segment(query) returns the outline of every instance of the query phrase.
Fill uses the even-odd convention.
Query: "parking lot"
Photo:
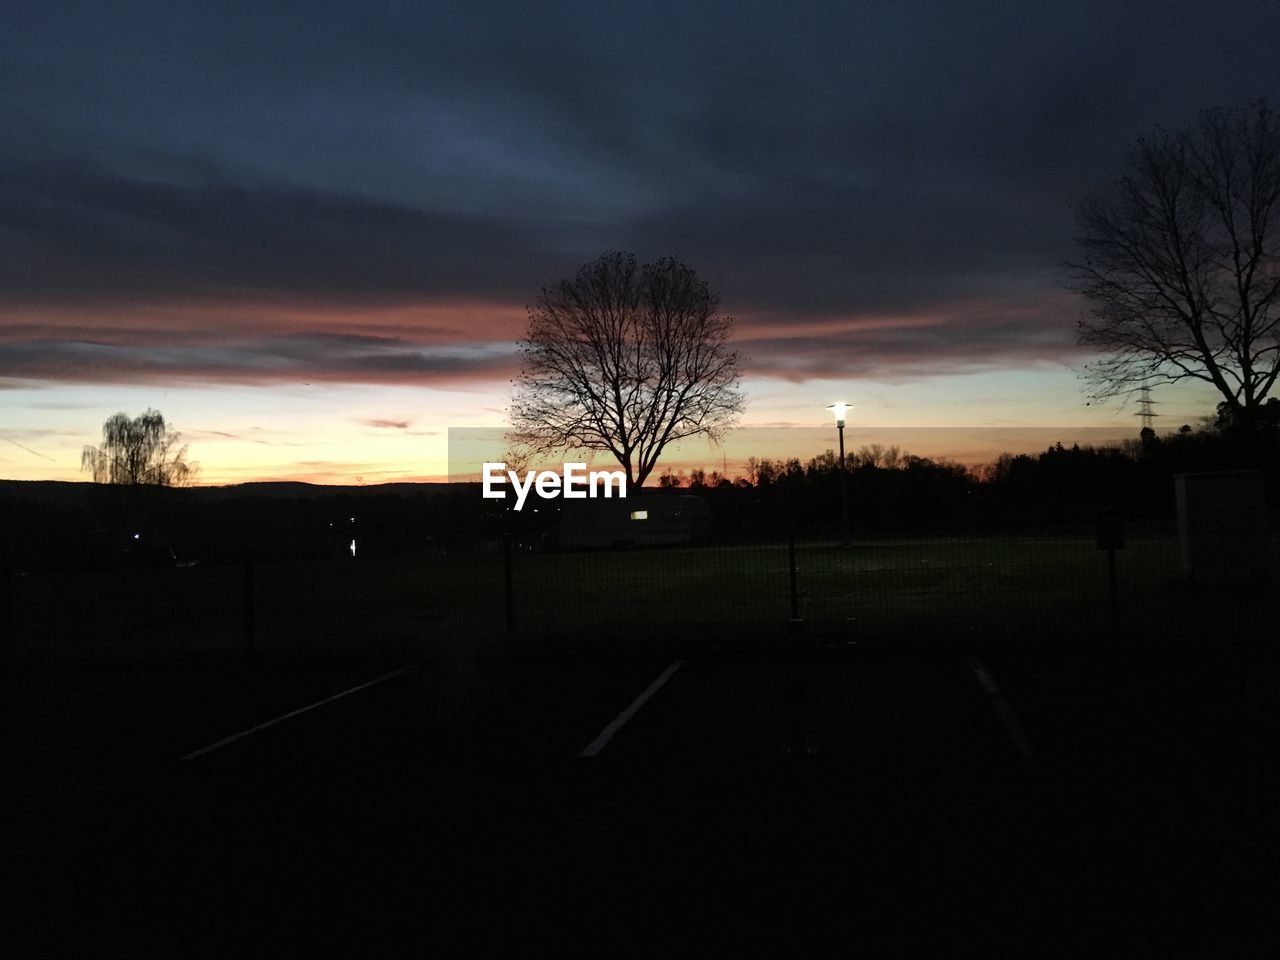
[[[1274,955],[1277,853],[1276,661],[1257,654],[906,654],[801,649],[794,652],[615,657],[456,654],[413,663],[155,669],[10,677],[1,744],[8,773],[2,834],[15,955],[290,955],[304,952],[630,955],[734,953],[896,954],[918,949],[977,955],[1003,948],[1042,956]]]

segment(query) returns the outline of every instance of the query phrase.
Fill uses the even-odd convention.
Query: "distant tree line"
[[[845,458],[851,511],[857,532],[867,536],[1089,524],[1106,508],[1132,521],[1167,520],[1174,516],[1174,474],[1254,467],[1265,470],[1273,503],[1280,501],[1280,401],[1263,405],[1261,418],[1243,430],[1234,421],[1232,408],[1223,404],[1214,423],[1195,429],[1188,425],[1162,435],[1148,429],[1132,440],[1101,446],[1055,444],[1036,454],[1002,454],[995,462],[973,470],[953,462],[912,455],[894,446],[871,445],[854,450]],[[719,531],[728,536],[773,533],[788,523],[813,526],[834,525],[839,494],[839,458],[829,450],[811,460],[748,460],[744,475],[730,478],[718,472],[662,473],[660,487],[702,494],[712,501]]]
[[[5,549],[26,569],[108,565],[122,534],[168,543],[179,561],[237,562],[249,555],[261,560],[350,559],[350,541],[357,540],[360,561],[491,548],[513,529],[521,546],[532,548],[559,514],[554,503],[517,515],[478,495],[478,487],[432,485],[333,489],[296,484],[250,484],[232,488],[0,483],[0,523],[6,531]],[[1209,426],[1143,433],[1129,442],[1099,447],[1056,444],[1036,454],[1006,454],[981,469],[910,454],[896,447],[873,445],[855,449],[847,458],[849,498],[856,535],[871,537],[993,532],[1070,525],[1087,529],[1101,510],[1110,508],[1129,521],[1168,520],[1174,517],[1173,474],[1257,466],[1266,469],[1273,504],[1280,503],[1280,402],[1263,406],[1264,447],[1259,455],[1256,422],[1242,439],[1228,408]],[[811,459],[751,459],[740,477],[698,470],[685,475],[663,472],[655,490],[673,495],[693,493],[709,501],[717,540],[780,540],[790,524],[806,535],[818,535],[838,523],[839,459],[829,451]]]

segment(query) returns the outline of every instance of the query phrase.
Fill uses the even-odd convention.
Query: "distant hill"
[[[108,561],[99,544],[125,529],[165,543],[179,559],[206,562],[238,562],[249,549],[261,560],[330,558],[344,555],[356,537],[364,556],[396,556],[436,547],[439,531],[448,523],[455,505],[449,484],[412,482],[351,486],[329,486],[298,482],[265,482],[183,488],[135,487],[80,482],[0,480],[0,556],[8,555],[24,570],[54,570]],[[468,507],[478,510],[482,505],[479,497],[465,498]],[[110,563],[119,559],[117,552],[109,551]]]
[[[397,482],[351,486],[323,485],[292,481],[260,481],[222,486],[200,486],[166,489],[163,495],[188,498],[198,501],[214,501],[239,498],[314,499],[340,495],[361,496],[394,494],[399,495],[431,495],[445,492],[450,485],[446,483],[416,482]],[[0,480],[0,498],[23,502],[42,503],[65,508],[82,506],[96,489],[101,489],[101,485],[80,481],[48,481]]]
[[[0,480],[0,500],[11,500],[23,502],[37,502],[65,508],[79,507],[86,499],[93,484],[85,482]]]
[[[316,498],[340,495],[363,496],[385,494],[411,495],[444,493],[451,484],[439,482],[391,482],[379,484],[349,485],[324,485],[293,481],[256,481],[224,486],[204,486],[187,488],[192,496],[199,499],[216,499],[249,496],[269,498]]]

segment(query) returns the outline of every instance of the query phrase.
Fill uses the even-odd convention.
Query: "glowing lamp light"
[[[847,410],[852,409],[852,405],[843,402],[839,402],[827,406],[827,409],[832,411],[838,427],[843,427],[845,424],[845,419]]]
[[[839,441],[839,468],[841,511],[841,546],[847,547],[850,543],[850,530],[848,506],[847,479],[844,436],[846,412],[853,406],[844,402],[831,403],[827,408],[833,412],[836,423]]]

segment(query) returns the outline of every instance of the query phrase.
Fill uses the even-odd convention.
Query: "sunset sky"
[[[205,483],[277,478],[351,484],[444,475],[447,428],[502,424],[526,307],[540,287],[608,248],[684,257],[721,293],[745,359],[746,425],[821,427],[832,400],[854,402],[851,427],[892,429],[961,428],[922,452],[977,460],[1013,438],[1132,436],[1134,407],[1084,405],[1073,326],[1082,306],[1062,288],[1058,261],[1072,254],[1072,204],[1119,173],[1130,142],[1161,124],[1177,128],[1209,105],[1235,106],[1280,89],[1280,4],[773,4],[756,2],[520,5],[257,3],[7,4],[0,26],[0,478],[80,480],[79,453],[110,413],[156,407],[185,435]],[[1167,389],[1156,396],[1167,428],[1211,414],[1214,397],[1197,389]]]

